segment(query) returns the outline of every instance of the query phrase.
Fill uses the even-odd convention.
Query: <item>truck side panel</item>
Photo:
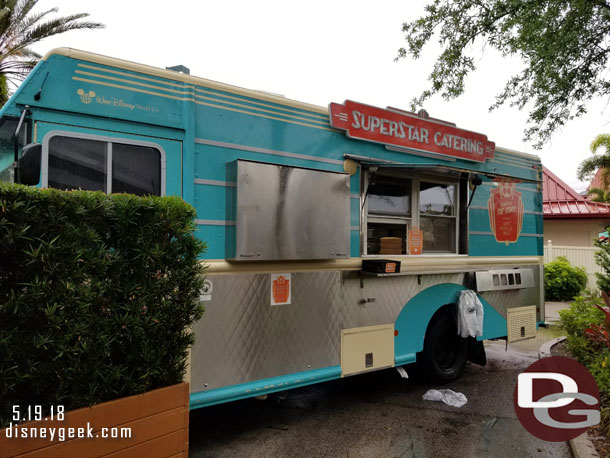
[[[196,342],[192,350],[191,369],[192,408],[342,377],[342,335],[351,330],[376,326],[395,326],[391,344],[395,365],[410,363],[421,349],[428,322],[438,308],[457,302],[457,294],[465,288],[476,289],[475,272],[522,269],[531,272],[535,287],[480,291],[486,311],[484,338],[505,337],[508,309],[535,305],[539,322],[544,317],[540,260],[543,253],[542,203],[539,162],[535,157],[499,150],[485,163],[456,158],[449,160],[413,151],[393,151],[379,144],[350,139],[342,132],[331,128],[326,109],[205,80],[71,50],[60,50],[44,58],[0,113],[4,117],[19,117],[26,105],[30,105],[34,141],[43,143],[63,132],[119,142],[145,142],[158,145],[165,153],[165,194],[180,195],[197,210],[197,235],[209,245],[204,257],[210,264],[208,279],[214,288],[205,302],[206,312],[195,328]],[[351,170],[349,200],[349,258],[340,264],[332,261],[249,263],[225,262],[236,240],[235,197],[236,183],[227,166],[238,159],[331,172]],[[397,175],[408,170],[414,183],[423,174],[455,179],[460,209],[456,225],[466,228],[456,253],[396,257],[402,261],[402,275],[367,277],[360,273],[363,249],[368,237],[363,220],[368,167],[389,167]],[[507,212],[515,212],[516,207],[496,209],[494,200],[506,179],[514,184],[520,213],[515,241],[501,238],[492,226]],[[272,305],[270,272],[291,274],[291,302],[284,305]],[[468,210],[464,207],[474,188],[467,188],[475,174],[482,178]],[[33,97],[45,83],[40,101]],[[504,227],[506,238],[515,227]]]

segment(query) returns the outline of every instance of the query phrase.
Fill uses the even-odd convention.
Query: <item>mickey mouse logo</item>
[[[91,103],[96,94],[95,93],[95,92],[91,90],[87,92],[86,93],[83,89],[79,89],[78,88],[77,93],[80,97],[82,103],[88,104]]]

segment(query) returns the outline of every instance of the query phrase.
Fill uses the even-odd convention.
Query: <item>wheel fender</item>
[[[394,345],[396,365],[407,364],[415,361],[415,354],[423,350],[424,339],[427,327],[435,313],[444,305],[458,302],[460,292],[468,288],[461,285],[450,283],[445,283],[432,286],[420,292],[407,302],[399,314],[395,324],[395,340]],[[484,306],[483,336],[476,338],[480,340],[506,336],[506,320],[486,301],[478,294],[479,299]]]

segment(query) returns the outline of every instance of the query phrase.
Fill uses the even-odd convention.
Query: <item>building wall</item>
[[[588,247],[593,246],[593,240],[597,238],[599,233],[603,231],[605,226],[610,224],[610,219],[601,220],[597,219],[592,219],[566,220],[562,219],[556,220],[550,220],[544,219],[544,243],[546,244],[550,239],[554,245],[571,246],[581,246]]]

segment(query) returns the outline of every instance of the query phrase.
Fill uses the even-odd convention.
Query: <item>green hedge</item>
[[[605,314],[594,306],[594,304],[603,304],[603,300],[598,297],[586,296],[577,298],[568,309],[559,311],[562,326],[567,333],[566,346],[569,352],[591,372],[595,379],[598,386],[601,398],[601,422],[606,435],[610,434],[610,349],[603,345],[597,344],[586,337],[585,330],[593,325],[603,325],[605,321]]]
[[[562,326],[567,334],[566,344],[571,354],[582,363],[588,366],[601,355],[594,345],[585,335],[585,330],[593,324],[599,325],[604,322],[604,314],[593,305],[602,303],[601,298],[590,296],[583,296],[576,298],[569,308],[559,311]]]
[[[573,299],[581,293],[585,288],[587,284],[587,276],[585,270],[581,267],[575,267],[570,264],[567,258],[563,257],[559,257],[544,266],[544,274],[545,300],[552,301],[568,301]]]
[[[595,275],[597,279],[597,286],[601,292],[610,292],[610,243],[607,241],[594,240],[594,244],[599,250],[594,254],[596,262],[601,267],[601,273],[596,271]]]
[[[173,384],[182,380],[188,348],[194,340],[188,329],[204,312],[198,300],[203,281],[203,268],[198,258],[206,246],[193,236],[195,210],[180,199],[173,197],[139,197],[131,195],[105,195],[97,192],[44,190],[0,183],[0,426],[8,424],[13,405],[63,405],[68,410]]]

